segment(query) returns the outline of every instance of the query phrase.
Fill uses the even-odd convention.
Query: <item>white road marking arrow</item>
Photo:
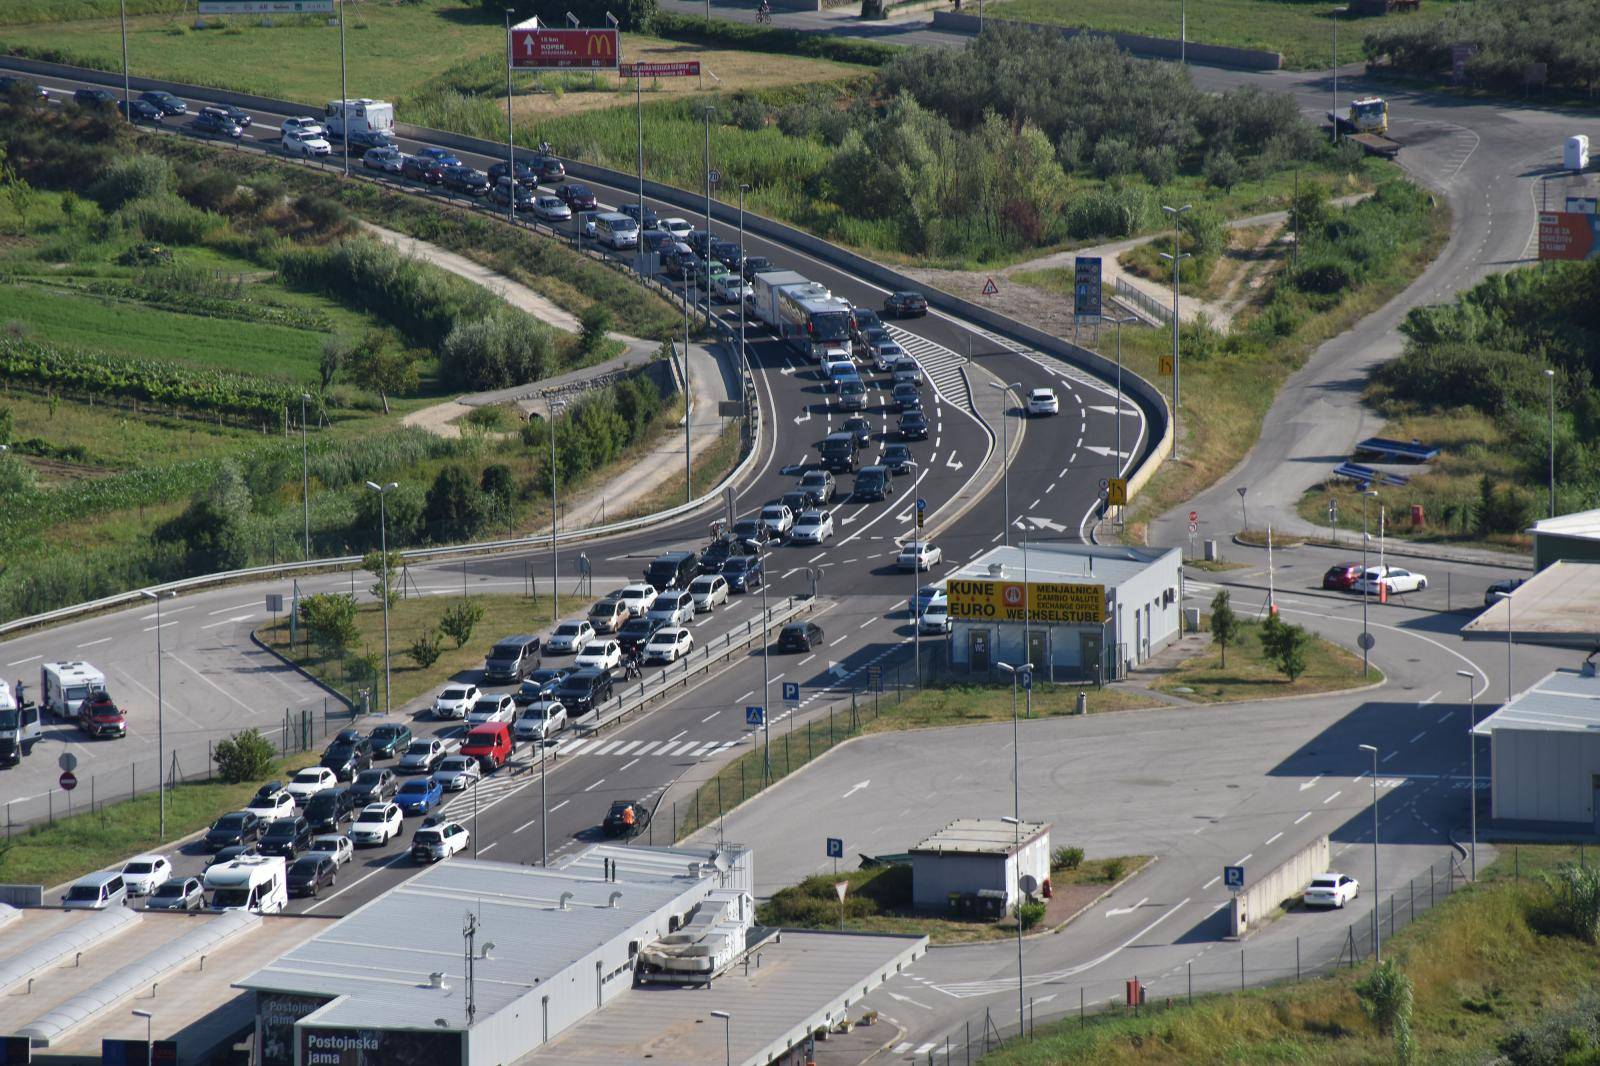
[[[1299,791],[1304,791],[1314,786],[1317,782],[1321,780],[1322,775],[1320,774],[1310,780],[1299,785]]]
[[[1025,520],[1033,524],[1034,528],[1047,529],[1057,532],[1064,532],[1067,527],[1050,519],[1029,515]]]
[[[886,992],[890,997],[898,1001],[910,1004],[921,1009],[932,1011],[932,1008],[909,997],[904,996],[891,992]]]
[[[841,519],[842,524],[847,525],[852,523],[857,520],[857,516],[853,515],[846,516]]]
[[[848,798],[855,793],[869,787],[870,783],[870,779],[856,783],[840,798]]]
[[[1056,998],[1058,994],[1054,993],[1048,995],[1034,998],[1033,1001],[1034,1005],[1035,1005],[1047,1002]]]
[[[1131,913],[1141,907],[1148,902],[1148,897],[1142,899],[1137,903],[1129,907],[1109,909],[1105,914],[1105,918]]]
[[[1084,445],[1085,450],[1093,452],[1103,457],[1115,457],[1117,453],[1115,447],[1110,447],[1094,445]]]
[[[953,451],[945,463],[947,468],[958,471],[963,468],[964,464],[955,459],[955,454]]]
[[[799,424],[810,420],[812,416],[810,407],[808,405],[804,410],[803,414],[794,418],[794,423]]]
[[[1115,405],[1107,404],[1105,405],[1090,405],[1087,410],[1108,414],[1115,414],[1119,411]],[[1120,409],[1123,414],[1138,414],[1137,409],[1125,406]]]

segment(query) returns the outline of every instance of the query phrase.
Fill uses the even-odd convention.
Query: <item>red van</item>
[[[470,730],[459,752],[461,755],[478,759],[485,772],[491,772],[505,764],[512,752],[512,737],[509,725],[503,722],[490,722],[476,726]]]

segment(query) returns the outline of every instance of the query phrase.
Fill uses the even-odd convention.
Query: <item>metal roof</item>
[[[1178,549],[1091,545],[1075,542],[1042,541],[1020,545],[996,547],[946,576],[944,585],[951,579],[984,580],[1004,579],[1015,581],[1025,578],[1030,582],[1103,585],[1110,589],[1138,576],[1168,555],[1178,555]],[[992,573],[991,566],[1003,567],[1001,574]]]
[[[1050,823],[1024,822],[1018,827],[999,819],[982,819],[972,818],[953,821],[910,849],[910,854],[962,854],[1008,856],[1050,829]]]
[[[1477,735],[1490,736],[1498,729],[1550,732],[1586,732],[1600,729],[1600,673],[1589,673],[1584,670],[1563,668],[1547,676],[1478,723],[1474,731]]]
[[[1600,563],[1560,560],[1528,578],[1507,597],[1488,607],[1461,629],[1465,638],[1505,640],[1509,624],[1513,641],[1583,647],[1594,647],[1600,641]]]
[[[478,917],[477,944],[494,943],[492,955],[475,963],[475,1006],[481,1022],[612,940],[643,924],[667,906],[686,908],[718,884],[706,849],[594,848],[560,869],[456,858],[430,867],[357,909],[325,931],[235,984],[239,988],[341,998],[316,1012],[318,1024],[382,1028],[432,1027],[441,1018],[449,1029],[464,1029],[464,922],[469,911]],[[603,878],[604,858],[620,861],[615,881]],[[443,987],[434,987],[430,975],[443,973]],[[691,876],[691,861],[700,868]]]
[[[1534,534],[1552,535],[1586,539],[1600,539],[1600,509],[1591,509],[1537,521],[1528,531]]]

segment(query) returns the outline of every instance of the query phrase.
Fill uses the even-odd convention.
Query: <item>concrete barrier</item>
[[[1329,837],[1323,834],[1264,876],[1247,885],[1245,889],[1234,896],[1230,909],[1230,937],[1235,938],[1245,936],[1253,922],[1262,919],[1280,905],[1302,894],[1313,877],[1328,870],[1330,856]]]
[[[1198,64],[1248,70],[1276,70],[1282,68],[1282,53],[1268,51],[1182,41],[1174,39],[996,18],[990,15],[985,21],[1000,22],[1024,27],[1037,32],[1056,32],[1069,39],[1084,34],[1111,38],[1123,50],[1140,57],[1176,60],[1182,58]],[[933,14],[933,29],[976,35],[979,31],[980,21],[977,16],[940,10]]]

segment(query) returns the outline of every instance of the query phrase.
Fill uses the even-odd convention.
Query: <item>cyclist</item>
[[[772,16],[770,0],[761,0],[758,9],[758,22],[770,22]]]

